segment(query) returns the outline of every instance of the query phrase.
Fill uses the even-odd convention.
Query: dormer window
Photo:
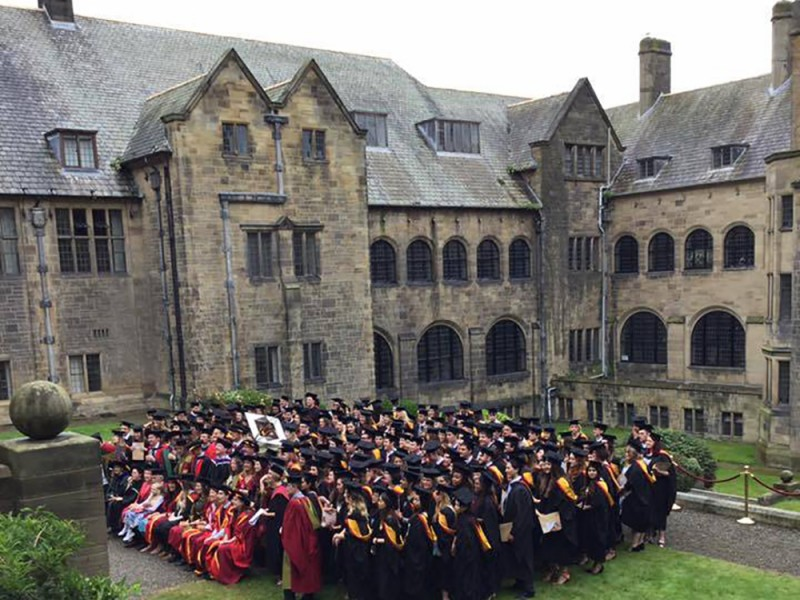
[[[475,122],[435,119],[416,124],[418,128],[430,146],[438,152],[476,154],[480,154],[480,146],[479,123]]]
[[[669,157],[647,157],[649,158],[638,159],[638,174],[637,179],[648,179],[657,177],[661,170],[669,161]]]
[[[388,147],[387,127],[386,124],[387,114],[363,112],[354,112],[353,115],[356,122],[360,128],[367,131],[367,147]]]
[[[719,169],[733,166],[740,157],[746,150],[747,146],[743,145],[726,145],[712,148],[712,169]]]
[[[96,132],[87,131],[55,130],[45,135],[46,139],[53,153],[64,168],[85,170],[92,169],[97,169],[98,162],[96,144]]]

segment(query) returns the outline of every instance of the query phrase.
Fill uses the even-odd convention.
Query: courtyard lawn
[[[787,500],[782,500],[773,505],[772,507],[795,512],[800,512],[800,499],[785,499]]]
[[[107,420],[84,422],[77,422],[68,427],[68,431],[79,433],[86,435],[91,435],[95,433],[100,433],[104,440],[109,440],[112,435],[112,430],[117,428],[120,423],[119,419]],[[7,440],[24,436],[11,427],[9,429],[0,433],[0,440]]]
[[[715,485],[712,491],[742,497],[744,496],[744,479],[741,477],[733,481]],[[751,466],[751,471],[762,480],[766,483],[771,485],[777,482],[780,470],[763,467],[755,467]],[[716,474],[716,479],[725,479],[743,471],[742,467],[738,465],[728,464],[723,464],[718,467]],[[750,490],[749,492],[751,499],[769,493],[770,492],[751,479],[749,483]]]
[[[573,600],[578,597],[599,597],[620,600],[638,600],[649,597],[667,598],[674,600],[699,598],[752,600],[760,598],[800,598],[800,578],[772,573],[701,556],[668,549],[648,548],[647,552],[635,555],[622,553],[618,559],[608,564],[604,574],[593,577],[576,568],[572,568],[572,580],[565,586],[557,587],[537,581],[537,595],[558,600]],[[224,597],[229,600],[243,600],[253,598],[265,600],[281,600],[283,596],[270,577],[263,576],[245,580],[239,584],[221,589],[217,583],[201,581],[173,588],[152,596],[152,600],[197,600],[213,597]],[[319,597],[323,600],[343,600],[343,590],[328,587]],[[515,594],[507,590],[498,596],[499,600],[510,600]]]

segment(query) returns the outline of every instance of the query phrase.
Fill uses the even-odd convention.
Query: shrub
[[[61,519],[55,515],[40,509],[33,511],[26,509],[17,514],[0,514],[0,598],[11,598],[20,600],[124,600],[137,590],[123,582],[114,582],[105,576],[85,577],[69,565],[68,561],[85,542],[85,536],[75,523]]]
[[[401,399],[398,403],[398,406],[406,410],[407,414],[413,419],[416,419],[418,412],[419,405],[414,401],[405,399]],[[390,410],[394,408],[391,401],[384,399],[381,406],[383,410]]]
[[[682,432],[670,430],[665,430],[660,432],[663,437],[664,446],[674,459],[683,469],[703,478],[711,480],[715,478],[717,463],[708,444],[704,439]],[[693,487],[694,480],[689,477],[678,472],[678,491],[687,491]],[[692,481],[692,485],[687,485],[687,481]]]
[[[206,400],[210,405],[222,407],[231,404],[254,405],[256,406],[267,407],[271,406],[272,396],[265,392],[254,389],[246,388],[216,392],[210,395]]]

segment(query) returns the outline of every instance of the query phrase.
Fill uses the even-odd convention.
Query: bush
[[[216,392],[210,395],[206,401],[213,406],[223,407],[232,404],[253,405],[263,407],[270,407],[272,402],[272,396],[265,392],[259,390],[246,388],[241,389]]]
[[[716,461],[708,444],[704,439],[682,432],[670,430],[665,430],[660,432],[663,437],[663,443],[666,450],[672,455],[674,460],[685,470],[703,478],[711,480],[715,478],[717,467]],[[694,486],[694,479],[678,472],[678,491],[687,491]]]
[[[419,405],[415,402],[410,400],[402,399],[397,403],[399,407],[404,409],[407,413],[412,419],[416,419],[418,412]],[[390,410],[394,408],[390,400],[384,399],[381,406],[383,410]]]
[[[137,586],[130,587],[124,582],[114,582],[105,576],[85,577],[68,564],[68,560],[78,551],[85,541],[84,533],[73,522],[63,520],[51,513],[38,509],[34,511],[27,509],[16,515],[0,513],[0,597],[18,600],[121,600],[129,598]]]

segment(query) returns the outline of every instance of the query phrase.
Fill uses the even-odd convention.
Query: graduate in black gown
[[[372,586],[370,566],[370,560],[373,532],[369,522],[369,516],[363,491],[359,483],[355,481],[346,481],[347,491],[346,500],[348,508],[343,530],[334,536],[333,541],[342,555],[343,575],[345,586],[349,600],[369,600],[374,597]]]
[[[496,466],[482,470],[477,481],[476,497],[473,503],[473,512],[482,526],[491,547],[484,555],[482,580],[485,598],[499,593],[502,581],[502,546],[499,526],[500,518],[500,511],[498,493],[503,483],[503,475]]]
[[[578,544],[577,497],[561,467],[561,455],[552,451],[546,453],[540,466],[543,471],[538,479],[535,494],[536,510],[543,514],[557,514],[562,527],[544,533],[542,540],[542,553],[549,566],[545,580],[561,586],[571,578],[567,567],[578,559]]]
[[[423,510],[423,498],[431,496],[430,490],[416,486],[408,493],[408,506],[411,511],[408,521],[406,540],[404,549],[403,580],[402,588],[405,598],[412,598],[422,600],[432,600],[435,591],[432,574],[433,560],[433,549],[437,539],[428,515]]]
[[[655,479],[651,474],[642,457],[643,447],[637,440],[631,440],[626,447],[626,465],[622,474],[625,480],[622,495],[622,508],[621,519],[623,524],[631,528],[633,533],[630,551],[639,552],[645,549],[645,535],[652,525],[652,514],[653,496],[652,487]]]
[[[452,548],[456,530],[456,514],[452,506],[449,494],[454,491],[452,487],[439,483],[433,493],[436,508],[433,521],[433,526],[438,540],[434,552],[434,574],[436,581],[436,586],[442,593],[444,599],[449,598],[452,582]]]
[[[377,500],[377,511],[372,528],[373,529],[371,570],[375,577],[376,599],[381,600],[399,600],[402,595],[402,587],[400,583],[402,571],[402,555],[405,543],[398,517],[398,497],[396,493],[390,490],[381,490]]]
[[[667,520],[676,499],[677,491],[677,475],[672,458],[663,448],[661,435],[653,431],[647,443],[650,448],[650,461],[649,466],[650,472],[655,479],[653,486],[653,499],[652,526],[655,531],[658,545],[663,548],[666,544],[666,538]]]
[[[454,507],[457,514],[456,527],[453,549],[452,583],[450,593],[451,600],[482,600],[487,597],[484,590],[483,573],[483,563],[485,559],[485,553],[491,550],[491,546],[480,524],[470,510],[475,496],[468,486],[461,486],[453,492]]]
[[[264,561],[267,569],[279,582],[282,574],[283,556],[283,548],[280,533],[284,515],[290,498],[287,490],[282,480],[286,470],[280,465],[271,465],[270,469],[260,482],[261,494],[261,507],[266,512],[258,521],[259,533],[264,545]]]
[[[531,492],[522,478],[522,470],[525,464],[524,456],[517,454],[510,456],[505,468],[507,485],[501,501],[502,519],[504,523],[513,523],[509,540],[504,546],[504,576],[515,579],[515,586],[521,593],[521,597],[530,598],[534,597],[534,507]]]
[[[120,516],[124,505],[123,502],[128,486],[129,475],[126,463],[119,461],[114,461],[109,464],[111,470],[109,483],[106,495],[106,516],[107,528],[109,532],[116,533],[119,531]]]
[[[592,564],[588,570],[591,574],[597,575],[604,570],[604,564],[610,544],[610,538],[612,530],[610,516],[614,506],[614,502],[607,484],[600,476],[602,464],[594,461],[588,463],[586,471],[586,482],[583,488],[579,490],[578,511],[578,519],[580,548],[582,552]]]

